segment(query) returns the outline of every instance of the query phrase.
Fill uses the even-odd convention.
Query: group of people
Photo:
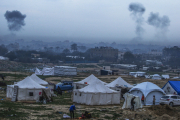
[[[70,113],[70,117],[73,118],[74,118],[74,110],[76,110],[75,105],[74,103],[73,105],[71,105],[69,109]],[[131,110],[133,110],[134,112],[135,101],[134,101],[136,97],[134,96],[131,100]],[[84,119],[88,114],[88,112],[85,112],[85,114],[82,113],[82,116],[78,119]],[[144,101],[145,99],[143,94],[141,99],[142,103],[143,105],[144,103]],[[155,105],[155,101],[156,99],[154,94],[153,99],[153,105]],[[91,117],[90,113],[89,116],[90,117]]]
[[[76,110],[75,105],[74,103],[73,105],[71,105],[69,109],[71,119],[72,118],[74,118],[74,111]],[[91,114],[86,111],[84,112],[86,113],[82,113],[81,117],[78,118],[80,119],[91,118]]]
[[[131,110],[135,111],[134,110],[135,101],[133,100],[137,97],[134,96],[131,100]],[[143,94],[141,100],[141,101],[143,105],[145,104],[144,101],[145,99]],[[153,105],[155,105],[155,101],[156,101],[155,95],[153,95]]]

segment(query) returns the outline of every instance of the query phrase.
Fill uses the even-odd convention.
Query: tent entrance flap
[[[14,86],[14,91],[13,96],[11,100],[12,101],[14,102],[17,101],[18,88],[18,86]]]

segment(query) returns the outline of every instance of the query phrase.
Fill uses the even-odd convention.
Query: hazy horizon
[[[180,25],[178,21],[180,12],[179,7],[180,1],[176,0],[172,1],[168,0],[149,1],[139,0],[134,1],[132,0],[123,1],[115,0],[114,1],[108,0],[65,0],[28,0],[24,1],[18,0],[14,1],[10,0],[0,1],[0,19],[1,23],[0,32],[0,39],[13,39],[11,40],[19,39],[29,40],[56,41],[62,41],[67,40],[75,42],[90,43],[107,42],[111,43],[112,42],[130,44],[136,44],[140,43],[147,44],[170,45],[177,45],[180,35],[179,33]],[[21,24],[16,29],[12,29],[8,28],[9,22],[7,11],[11,12],[14,11],[19,11],[22,15]],[[143,30],[142,34],[137,34],[137,26],[140,25]],[[141,7],[145,10],[140,14],[139,13],[139,7]],[[134,5],[131,9],[129,8],[131,4]],[[141,24],[139,24],[139,20],[141,20]],[[4,17],[6,12],[6,18]]]

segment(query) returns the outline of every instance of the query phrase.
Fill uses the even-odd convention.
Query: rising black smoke
[[[170,21],[169,17],[164,15],[165,16],[161,17],[160,18],[159,13],[155,13],[151,12],[149,17],[148,18],[147,22],[148,24],[153,26],[157,28],[164,29],[165,29],[170,25]]]
[[[24,18],[25,20],[26,16],[27,15],[20,14],[22,13],[16,10],[13,11],[12,12],[10,11],[6,11],[6,13],[4,15],[8,23],[8,27],[10,31],[18,31],[23,27],[21,26],[25,26]]]
[[[139,38],[140,38],[144,31],[143,26],[142,28],[142,24],[144,20],[142,16],[145,11],[145,8],[142,4],[138,3],[131,3],[129,6],[129,11],[130,11],[133,18],[136,22],[137,26],[136,24],[136,33]]]

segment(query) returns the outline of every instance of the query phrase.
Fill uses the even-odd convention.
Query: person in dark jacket
[[[62,91],[60,87],[58,86],[57,90],[58,94],[62,95]]]
[[[143,106],[144,104],[144,96],[143,94],[141,99]]]
[[[134,110],[134,106],[135,102],[134,101],[135,97],[134,96],[131,100],[131,110],[135,111]]]
[[[71,106],[69,110],[70,112],[70,117],[73,118],[74,118],[74,110],[76,110],[75,105],[76,104],[72,105]]]
[[[156,101],[155,95],[153,95],[153,105],[155,105],[155,101]]]

